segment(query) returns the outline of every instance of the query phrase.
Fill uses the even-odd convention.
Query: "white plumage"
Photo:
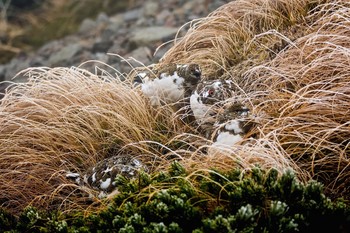
[[[225,131],[227,132],[220,132],[217,137],[214,143],[213,142],[213,146],[218,147],[231,147],[235,145],[235,144],[239,142],[244,138],[239,134],[233,134],[229,132]]]
[[[182,77],[178,76],[177,72],[174,72],[174,74],[170,75],[163,73],[158,77],[154,79],[151,79],[147,76],[145,77],[143,82],[141,85],[141,89],[145,96],[149,98],[152,106],[159,106],[162,102],[167,103],[174,103],[184,98],[184,90],[182,87],[185,80]]]
[[[184,64],[182,65],[170,63],[162,66],[151,66],[150,69],[141,71],[141,72],[136,71],[136,75],[134,79],[135,82],[140,82],[141,86],[141,90],[146,97],[148,97],[152,106],[159,106],[163,104],[169,104],[176,103],[181,100],[190,96],[190,95],[197,85],[201,78],[201,71],[200,67],[196,64]]]
[[[204,104],[200,95],[199,95],[196,90],[191,96],[190,99],[190,106],[194,116],[199,126],[205,123],[210,121],[211,114],[215,113],[211,110],[211,106]]]

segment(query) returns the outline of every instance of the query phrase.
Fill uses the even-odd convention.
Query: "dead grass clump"
[[[350,105],[350,65],[349,61],[350,53],[350,4],[338,2],[324,5],[310,18],[317,19],[310,27],[310,33],[296,41],[295,45],[280,53],[270,62],[262,66],[258,66],[246,73],[243,90],[259,93],[261,101],[257,108],[269,116],[261,125],[261,130],[267,138],[277,141],[286,152],[290,156],[296,161],[301,168],[309,172],[313,177],[325,183],[329,192],[336,196],[344,196],[349,197],[350,165],[349,155],[350,121],[349,113]]]
[[[238,77],[248,68],[266,61],[269,57],[274,55],[292,40],[305,32],[305,18],[309,10],[322,1],[318,0],[296,0],[292,1],[286,0],[253,0],[237,0],[229,3],[221,7],[212,13],[207,17],[192,24],[190,29],[186,35],[180,39],[176,39],[174,45],[165,55],[162,62],[166,63],[173,62],[178,62],[183,63],[194,62],[201,65],[205,74],[211,78],[220,76],[234,66],[239,66],[234,76]],[[299,26],[304,28],[298,31]],[[286,36],[283,35],[289,35],[291,39]]]
[[[350,82],[349,57],[350,5],[345,1],[314,1],[310,0],[300,1],[269,0],[259,1],[237,0],[225,5],[207,17],[193,24],[189,31],[183,38],[176,40],[173,48],[165,55],[163,62],[181,61],[183,63],[190,61],[201,64],[207,77],[211,79],[217,77],[232,79],[240,91],[238,98],[244,98],[259,122],[259,127],[251,134],[259,134],[260,138],[278,144],[282,154],[294,159],[300,168],[315,178],[325,183],[328,191],[336,196],[349,195],[348,182],[350,176],[348,150],[350,131],[349,124]]]
[[[281,148],[279,144],[271,140],[261,139],[255,140],[249,139],[238,145],[233,148],[225,148],[221,147],[219,148],[213,145],[204,146],[207,150],[207,154],[199,156],[198,155],[191,157],[186,157],[184,166],[190,171],[196,172],[196,170],[207,169],[218,169],[222,171],[227,171],[238,168],[247,173],[257,166],[265,170],[276,169],[281,174],[289,170],[293,170],[298,176],[300,181],[306,181],[310,178],[307,172],[302,171],[293,161],[285,151]]]
[[[75,68],[35,68],[26,70],[22,73],[30,77],[28,83],[17,85],[10,89],[3,99],[0,106],[0,188],[1,192],[0,197],[1,206],[16,212],[29,204],[46,208],[73,209],[84,209],[88,203],[85,197],[93,190],[85,189],[80,189],[65,178],[66,171],[77,172],[82,172],[91,167],[99,160],[120,153],[126,153],[132,156],[142,156],[141,161],[155,160],[150,153],[144,153],[153,145],[145,143],[138,146],[125,146],[142,141],[152,141],[162,144],[166,144],[176,131],[181,132],[182,125],[174,120],[172,112],[165,107],[160,111],[150,108],[146,99],[140,95],[136,89],[132,89],[127,83],[122,83],[114,79],[102,79],[86,71]]]

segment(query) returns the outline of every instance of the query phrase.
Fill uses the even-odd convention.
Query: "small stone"
[[[134,43],[139,46],[147,45],[154,42],[159,41],[163,41],[161,40],[167,39],[175,35],[178,30],[177,28],[167,27],[156,26],[154,27],[149,27],[136,30],[132,33],[132,36],[130,40],[133,44]]]
[[[30,61],[29,66],[32,67],[36,67],[45,66],[47,65],[47,61],[41,57],[40,56],[36,56],[38,57],[35,57],[31,60]]]
[[[17,57],[11,60],[11,61],[6,67],[5,72],[6,70],[5,77],[4,81],[10,81],[21,82],[27,79],[22,76],[13,80],[12,80],[18,72],[19,72],[29,67],[29,59],[22,57]]]
[[[92,31],[94,31],[97,26],[97,24],[94,20],[87,18],[88,19],[84,19],[79,28],[78,32],[82,34],[88,34]]]
[[[132,65],[136,66],[140,66],[140,62],[143,63],[145,65],[149,65],[151,60],[152,55],[151,50],[147,47],[143,46],[145,47],[140,47],[132,51],[131,53],[127,54],[127,58],[131,57],[135,59],[137,61],[130,61]],[[139,62],[137,62],[138,60]]]
[[[142,13],[142,10],[140,9],[134,9],[129,11],[128,10],[125,14],[124,12],[124,16],[123,18],[125,22],[135,21],[136,20],[141,17]]]
[[[109,56],[105,53],[101,53],[99,52],[95,54],[95,60],[97,60],[104,63],[107,63],[108,61]]]
[[[112,23],[108,25],[105,30],[110,32],[114,34],[115,36],[119,31],[122,26],[121,25],[121,24],[116,23]]]
[[[116,33],[116,32],[108,28],[106,28],[106,29],[102,31],[101,36],[101,41],[109,41],[113,43],[113,37]]]
[[[209,12],[211,12],[215,10],[228,2],[229,1],[225,1],[220,0],[216,1],[213,1],[210,3],[208,8]]]
[[[92,51],[94,53],[100,52],[104,52],[104,53],[108,51],[109,48],[113,45],[113,41],[109,40],[100,40],[96,42],[95,42],[93,46]]]
[[[107,14],[103,12],[99,14],[96,20],[96,23],[99,24],[106,24],[110,23],[110,20]]]
[[[0,65],[0,81],[4,81],[5,80],[6,66],[4,65]]]
[[[42,46],[36,53],[36,54],[45,58],[47,58],[52,55],[53,52],[58,50],[62,47],[62,43],[58,40],[54,40],[54,41],[49,42]]]
[[[122,14],[118,14],[114,15],[109,18],[111,25],[117,25],[118,27],[122,25],[124,23],[124,19]]]
[[[143,15],[146,17],[153,17],[157,15],[158,13],[159,7],[159,3],[154,2],[152,1],[153,2],[148,2],[143,5]]]
[[[65,47],[61,50],[56,53],[52,54],[49,59],[49,64],[52,65],[62,65],[62,63],[68,62],[77,54],[82,50],[82,46],[78,43],[74,43],[76,44],[70,44]]]

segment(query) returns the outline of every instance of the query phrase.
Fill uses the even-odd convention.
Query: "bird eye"
[[[212,89],[211,88],[208,92],[209,96],[215,95],[214,94],[214,90]]]
[[[197,70],[197,69],[193,71],[193,75],[197,77],[198,78],[200,78],[201,74],[200,70]]]

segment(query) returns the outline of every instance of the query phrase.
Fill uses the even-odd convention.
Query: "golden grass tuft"
[[[121,153],[142,157],[141,161],[154,163],[154,154],[150,154],[155,144],[165,144],[175,132],[181,132],[183,126],[173,118],[173,112],[165,107],[161,111],[150,108],[146,99],[141,96],[139,92],[127,83],[122,83],[116,79],[102,79],[92,73],[76,68],[32,68],[23,72],[29,79],[28,83],[16,85],[10,89],[3,99],[0,106],[0,172],[1,206],[14,210],[20,209],[29,204],[46,208],[81,209],[86,205],[86,198],[82,202],[82,207],[77,197],[81,196],[86,197],[82,192],[89,193],[94,191],[87,189],[82,190],[65,178],[66,171],[77,172],[83,172],[94,165],[98,161],[104,158]],[[151,141],[156,143],[139,143],[143,141]]]
[[[167,169],[171,161],[179,160],[191,171],[215,168],[226,170],[238,167],[248,171],[255,164],[261,164],[265,168],[277,168],[280,172],[293,166],[290,160],[273,147],[268,148],[264,143],[256,143],[253,149],[243,146],[233,150],[215,150],[209,146],[213,143],[196,134],[195,129],[181,121],[169,105],[155,109],[150,106],[147,99],[142,96],[138,88],[134,88],[129,82],[122,82],[115,78],[101,77],[81,69],[73,68],[30,68],[21,73],[29,78],[28,82],[11,86],[0,104],[0,156],[0,189],[4,192],[0,194],[1,206],[16,214],[29,204],[44,209],[57,209],[62,211],[81,210],[93,211],[109,203],[93,197],[98,193],[88,187],[80,187],[65,177],[67,171],[83,173],[105,157],[121,154],[136,157],[149,166],[151,172]]]
[[[201,64],[208,79],[219,77],[233,80],[239,90],[235,98],[249,104],[258,124],[251,134],[257,134],[260,140],[265,140],[274,145],[278,145],[278,151],[288,157],[293,159],[302,171],[310,174],[314,178],[324,183],[328,192],[337,197],[341,196],[349,197],[350,161],[348,157],[348,149],[350,134],[349,122],[350,84],[349,48],[350,4],[345,1],[323,1],[301,0],[290,1],[280,0],[266,0],[260,1],[238,0],[225,5],[207,17],[193,24],[189,31],[183,38],[176,40],[174,45],[163,58],[164,63],[179,60],[184,63],[190,60]]]
[[[349,112],[350,106],[350,44],[348,39],[350,35],[350,4],[340,5],[326,4],[316,13],[308,17],[319,19],[311,25],[310,33],[295,41],[295,45],[280,53],[271,62],[255,68],[246,73],[245,80],[246,86],[241,88],[254,92],[260,92],[261,102],[258,108],[268,114],[272,118],[262,124],[261,129],[267,137],[273,136],[286,151],[291,156],[297,161],[300,167],[310,172],[313,177],[325,183],[330,192],[336,196],[349,196],[350,160],[348,156],[349,148],[350,128],[349,124],[350,120]]]
[[[298,31],[296,29],[305,23],[305,18],[311,8],[321,2],[320,0],[241,0],[237,0],[224,5],[205,18],[192,23],[188,33],[182,38],[175,40],[175,44],[165,55],[162,62],[166,63],[171,62],[179,62],[183,63],[194,62],[200,64],[203,68],[204,72],[208,78],[211,78],[220,76],[233,66],[238,66],[235,75],[238,76],[244,72],[249,66],[260,64],[273,55],[275,50],[282,48],[290,39],[282,34],[282,31],[294,39],[300,34],[305,33],[302,30]]]

